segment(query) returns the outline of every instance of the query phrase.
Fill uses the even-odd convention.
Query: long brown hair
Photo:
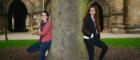
[[[96,5],[91,5],[88,10],[88,14],[89,14],[90,8],[95,8],[95,12],[96,12],[94,16],[95,21],[95,25],[97,26],[95,26],[98,32],[102,31],[101,30],[100,28],[99,17],[99,11],[97,11],[98,9]]]

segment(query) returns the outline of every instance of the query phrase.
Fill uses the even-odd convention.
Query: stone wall
[[[88,6],[91,1],[92,3],[95,2],[99,3],[99,6],[100,4],[103,10],[104,20],[104,25],[105,29],[106,29],[110,32],[114,32],[119,33],[119,32],[121,33],[126,31],[127,32],[136,32],[140,31],[140,19],[139,21],[140,17],[140,3],[139,5],[140,1],[138,0],[86,0],[90,2],[88,3],[87,4]],[[28,27],[26,27],[31,29],[31,26],[30,25],[32,24],[33,16],[39,16],[40,13],[43,9],[43,2],[42,2],[43,0],[41,0],[20,0],[24,3],[28,10],[28,16],[27,21],[28,21],[27,23]],[[50,14],[51,12],[51,4],[54,4],[49,0],[45,0],[43,1],[45,1],[45,10],[49,11]],[[3,4],[4,2],[3,8],[4,6],[7,12],[8,10],[8,9],[13,0],[0,0],[0,2],[4,1]],[[4,15],[0,14],[0,20],[1,18],[0,23],[0,24],[4,25],[4,23],[1,23],[2,20],[3,22],[4,17],[1,17]],[[127,10],[124,11],[124,1],[127,1],[126,6]],[[0,6],[0,12],[2,12],[2,10]],[[3,30],[3,28],[2,26],[0,30]],[[0,4],[1,7],[2,5]],[[82,6],[81,8],[83,8]]]
[[[140,0],[128,0],[128,14],[127,12],[128,16],[127,14],[127,19],[125,23],[127,27],[126,28],[128,32],[136,32],[136,33],[140,32]]]
[[[119,33],[124,33],[125,32],[124,29],[124,10],[123,12],[124,6],[124,0],[105,0],[110,8],[111,12],[110,10],[111,14],[110,15],[109,26],[109,30],[110,32]]]
[[[41,11],[43,11],[43,0],[21,0],[25,5],[28,11],[28,14],[26,19],[26,25],[27,27],[26,28],[29,29],[30,32],[33,29],[32,27],[34,26],[31,26],[32,22],[33,22],[33,16],[37,16],[40,17],[39,14],[41,13]],[[5,12],[4,12],[6,14],[8,13],[8,9],[9,9],[10,5],[14,0],[4,0],[2,1],[2,0],[0,2],[4,4],[0,4],[0,6],[2,6],[2,7],[0,7],[1,9],[0,9],[0,32],[5,32],[3,31],[4,28],[1,26],[4,25],[5,23],[4,23],[3,22],[1,23],[1,21],[4,21],[5,19],[4,19],[5,17],[3,17],[5,15],[1,14],[2,11],[2,7],[3,7],[3,9],[5,9]],[[48,1],[48,0],[44,0],[44,4],[45,6],[44,6],[45,10],[49,11],[50,12],[51,9],[50,8],[52,7],[50,6],[51,3],[47,3],[51,1]],[[2,5],[3,5],[3,6]]]
[[[123,1],[125,0],[105,0],[108,5],[111,9],[112,13],[123,13]]]

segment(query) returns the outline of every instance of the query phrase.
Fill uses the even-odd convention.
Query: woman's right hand
[[[94,36],[93,32],[90,37],[91,38],[95,37]]]

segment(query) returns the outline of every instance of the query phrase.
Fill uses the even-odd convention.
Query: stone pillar
[[[128,12],[126,18],[127,19],[125,23],[126,25],[126,31],[130,33],[140,33],[140,0],[126,0],[127,10]]]
[[[110,26],[109,24],[110,28],[110,31],[116,33],[125,33],[124,27],[125,29],[124,22],[125,22],[124,19],[124,0],[110,0],[107,2],[111,2],[109,3],[108,3],[111,8],[111,12],[110,21]]]
[[[110,31],[109,28],[110,23],[108,22],[110,21],[108,16],[104,16],[104,20],[103,25],[104,23],[103,28],[104,26],[103,32],[107,33],[108,32]]]
[[[87,54],[84,54],[85,49],[83,49],[84,45],[81,34],[81,26],[82,26],[80,22],[79,21],[79,17],[80,13],[79,8],[80,10],[80,4],[81,0],[52,0],[51,15],[51,19],[53,23],[53,39],[52,44],[48,58],[48,60],[85,60],[85,55]]]
[[[125,33],[124,27],[125,29],[124,23],[124,19],[123,15],[114,15],[116,16],[111,16],[110,21],[111,25],[110,23],[110,31],[114,33]]]

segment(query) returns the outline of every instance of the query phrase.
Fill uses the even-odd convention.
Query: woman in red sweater
[[[52,39],[52,23],[50,19],[49,20],[49,16],[48,12],[44,11],[41,13],[41,17],[42,15],[41,20],[42,18],[40,25],[39,29],[39,33],[37,33],[41,36],[40,37],[39,41],[27,49],[27,52],[31,53],[34,52],[39,51],[39,59],[37,60],[45,60],[45,55],[46,51],[50,48]]]

